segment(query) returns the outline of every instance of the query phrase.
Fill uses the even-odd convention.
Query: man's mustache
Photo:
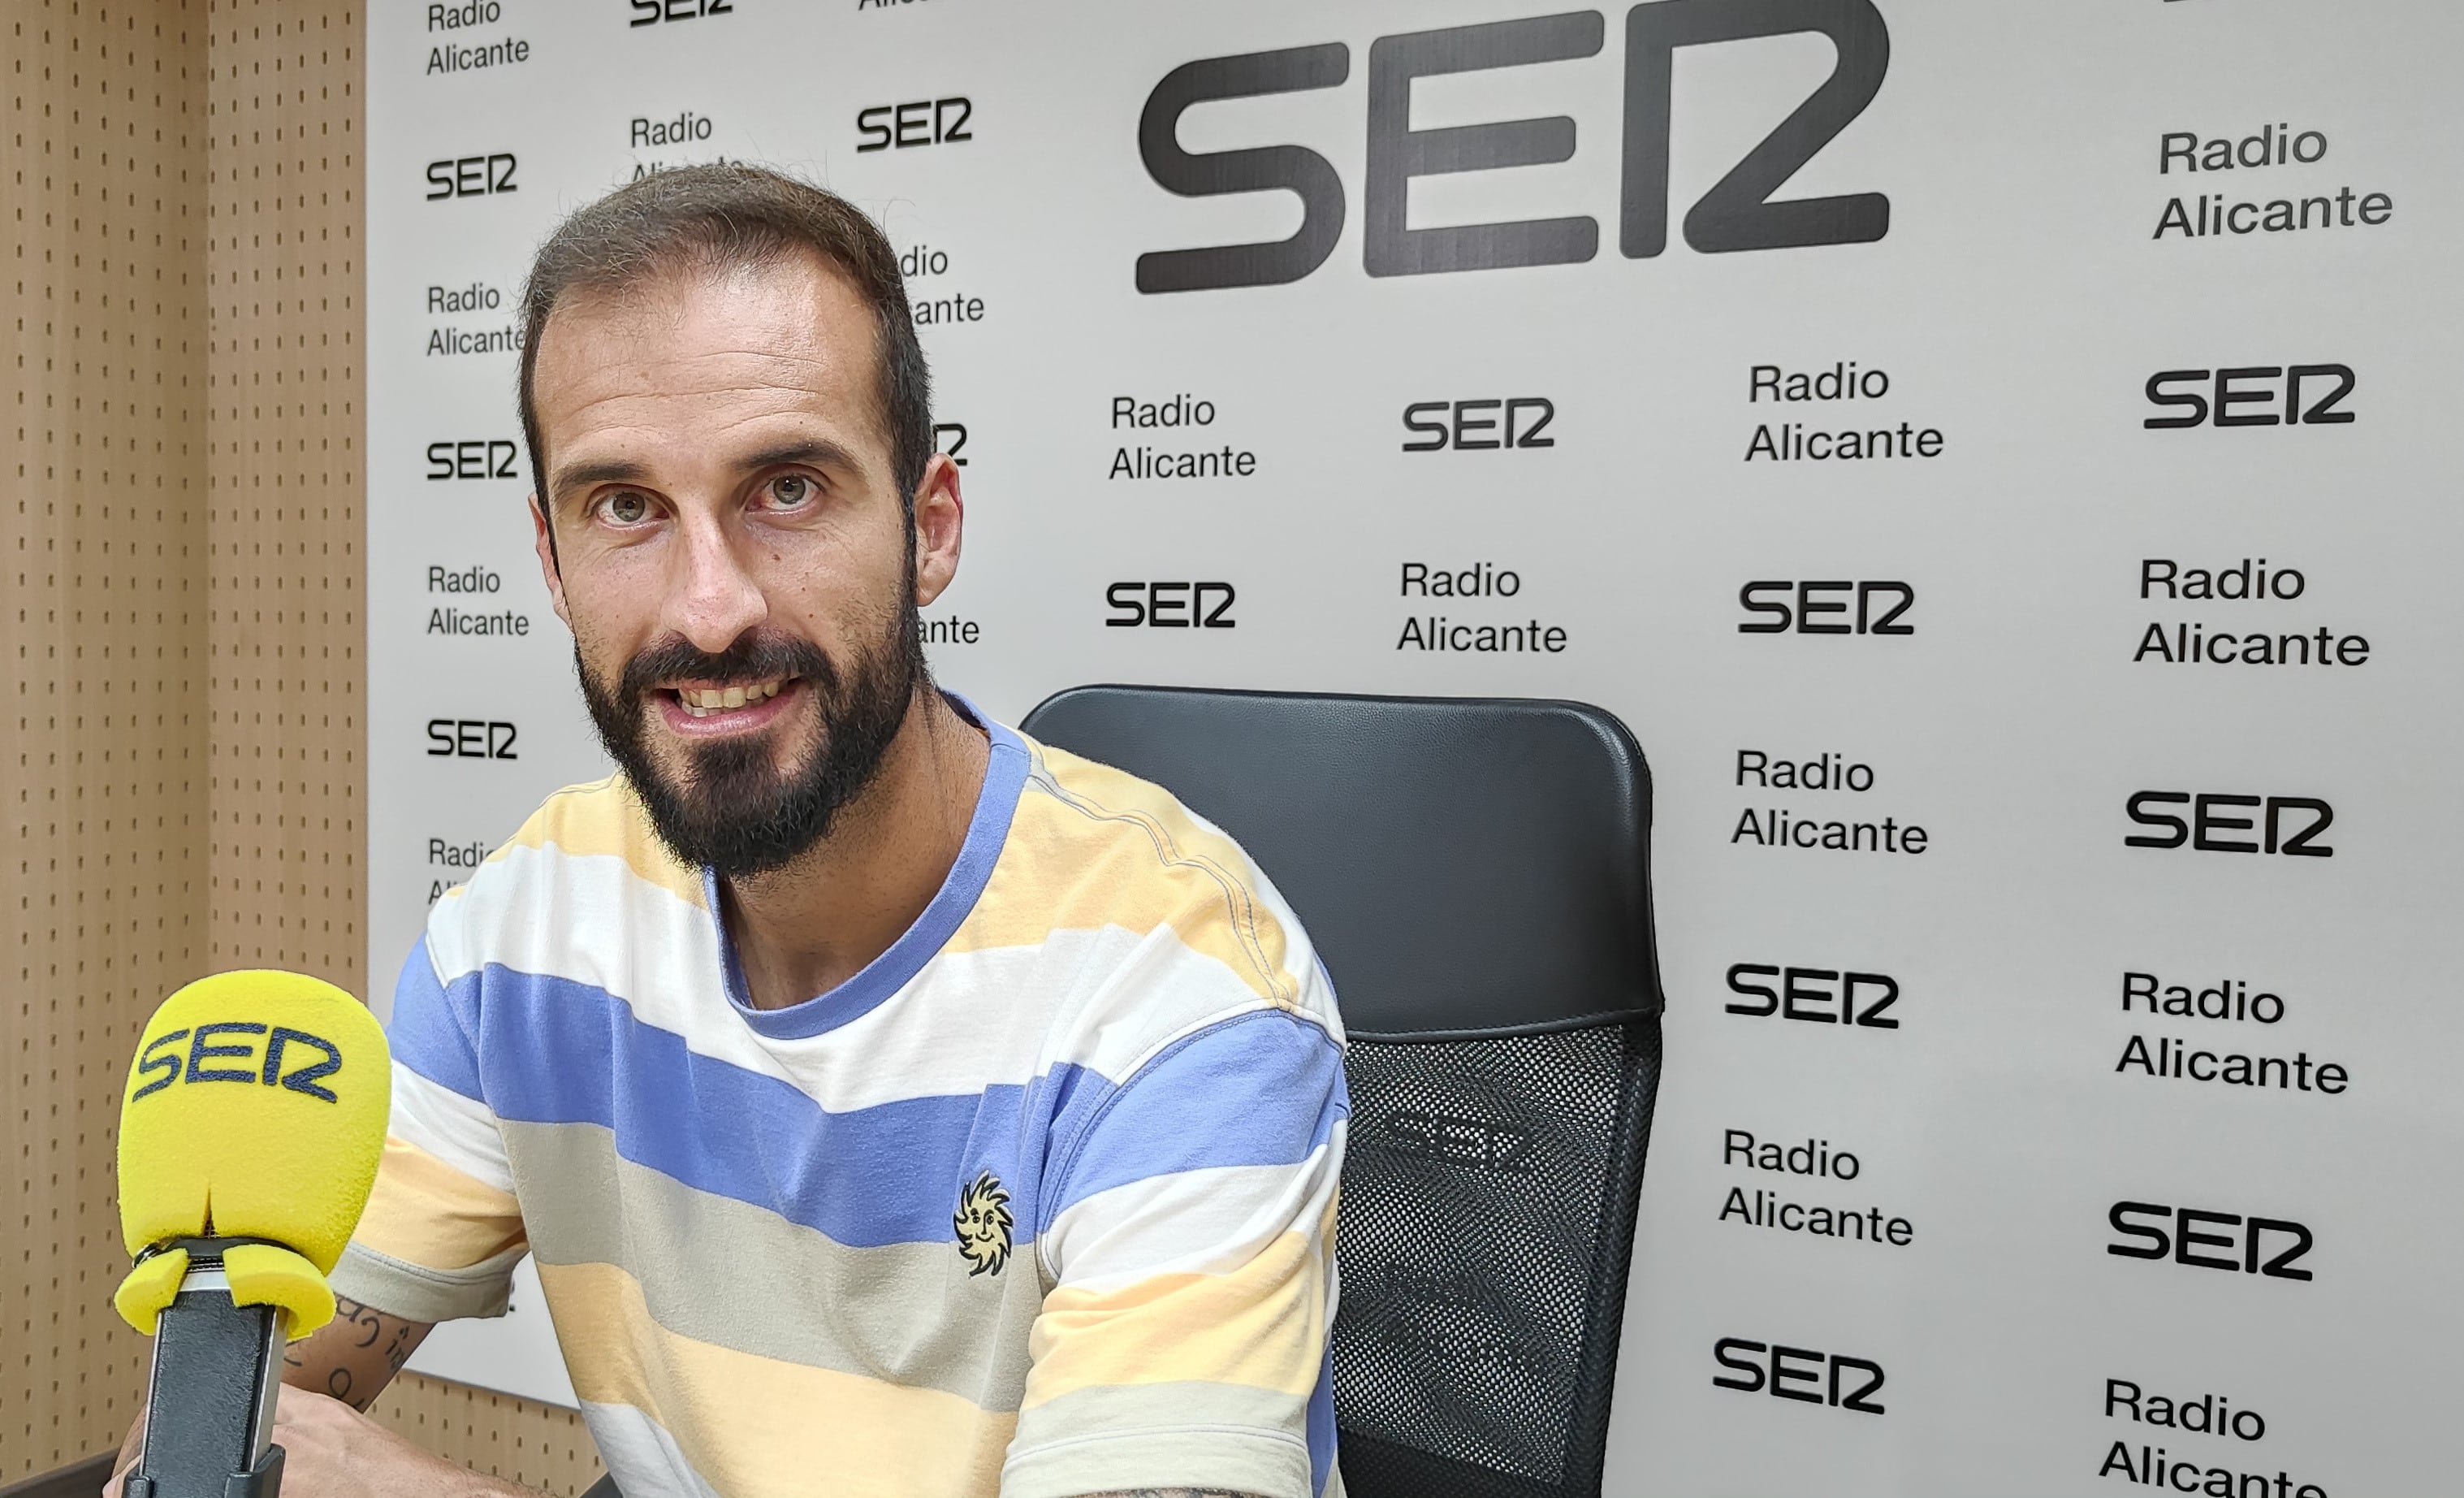
[[[756,632],[741,636],[723,652],[708,653],[679,636],[650,646],[627,662],[619,684],[618,696],[628,703],[639,704],[668,682],[690,681],[701,686],[717,687],[754,683],[788,676],[803,677],[827,697],[836,694],[839,673],[826,653],[811,642],[790,636]]]

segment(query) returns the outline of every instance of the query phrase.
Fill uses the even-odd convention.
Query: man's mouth
[[[793,681],[793,677],[780,677],[749,684],[740,683],[719,688],[675,688],[671,690],[688,715],[697,718],[706,717],[715,713],[759,704],[776,695]]]
[[[662,718],[671,730],[693,738],[724,736],[766,728],[786,709],[803,678],[789,675],[750,682],[736,682],[721,686],[684,685],[662,688],[656,694]]]

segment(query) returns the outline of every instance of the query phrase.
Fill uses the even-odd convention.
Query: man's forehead
[[[545,421],[602,403],[811,395],[829,405],[871,394],[875,334],[869,309],[845,278],[814,256],[796,256],[770,263],[715,270],[677,268],[613,290],[578,291],[561,299],[542,330],[534,373],[535,394]]]

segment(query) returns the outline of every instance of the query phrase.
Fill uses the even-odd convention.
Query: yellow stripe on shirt
[[[449,1271],[475,1266],[523,1243],[524,1223],[516,1197],[481,1182],[398,1135],[387,1134],[375,1185],[353,1237],[393,1258],[430,1268]]]
[[[1159,1275],[1100,1294],[1064,1284],[1048,1294],[1029,1340],[1033,1366],[1023,1400],[1027,1409],[1083,1389],[1180,1381],[1229,1383],[1306,1397],[1317,1383],[1326,1348],[1328,1318],[1326,1249],[1314,1235],[1287,1231],[1236,1271],[1218,1275],[1181,1273]]]
[[[955,1395],[737,1352],[677,1335],[651,1319],[639,1283],[613,1265],[539,1266],[576,1393],[584,1402],[631,1404],[671,1432],[698,1474],[724,1494],[764,1494],[824,1491],[846,1498],[912,1498],[915,1492],[994,1492],[1016,1416],[988,1412]],[[702,1439],[723,1433],[723,1446]]]
[[[1296,1002],[1300,984],[1288,968],[1288,942],[1282,923],[1255,888],[1247,860],[1228,838],[1205,826],[1163,791],[1115,769],[1038,745],[1035,764],[1014,813],[1008,843],[993,877],[945,953],[1042,944],[1055,929],[1096,929],[1110,924],[1143,933],[1170,927],[1191,949],[1223,962],[1263,999],[1287,1009]]]

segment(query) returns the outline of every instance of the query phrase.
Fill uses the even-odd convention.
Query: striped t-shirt
[[[1045,1498],[1184,1486],[1294,1498],[1339,1492],[1327,1346],[1334,1308],[1333,1221],[1348,1111],[1333,995],[1293,914],[1234,843],[1155,786],[992,725],[989,768],[961,853],[928,910],[885,954],[831,992],[783,1009],[752,1009],[710,878],[669,854],[622,778],[558,792],[462,887],[441,899],[396,988],[392,1134],[367,1211],[333,1280],[339,1293],[420,1322],[501,1313],[517,1260],[533,1255],[572,1380],[600,1450],[626,1493]]]

